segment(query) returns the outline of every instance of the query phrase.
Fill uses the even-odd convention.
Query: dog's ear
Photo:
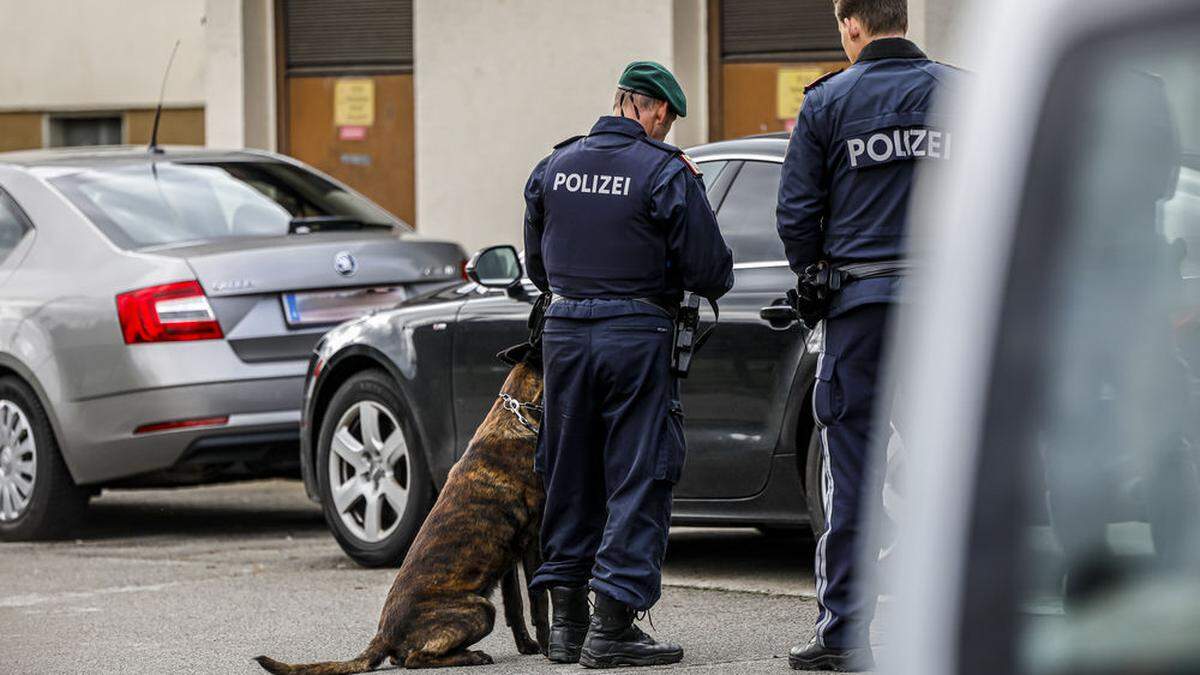
[[[524,342],[505,349],[500,352],[496,356],[500,361],[510,366],[515,366],[522,363],[532,366],[540,371],[543,365],[542,352],[539,344],[536,348],[527,342]]]
[[[524,342],[505,349],[501,351],[496,355],[499,360],[510,366],[515,366],[524,361],[529,355],[532,349],[530,343]]]

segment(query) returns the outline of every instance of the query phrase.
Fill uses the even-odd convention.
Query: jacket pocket
[[[671,400],[662,440],[656,464],[655,479],[668,481],[674,484],[679,481],[686,457],[686,444],[683,427],[684,415],[682,406],[678,400]]]

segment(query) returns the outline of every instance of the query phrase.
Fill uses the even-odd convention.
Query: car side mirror
[[[469,279],[486,288],[506,289],[519,284],[523,274],[522,268],[517,250],[512,245],[497,245],[482,249],[474,254],[466,265],[466,274]]]

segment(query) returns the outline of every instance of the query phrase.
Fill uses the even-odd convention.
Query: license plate
[[[282,300],[286,320],[289,326],[303,326],[341,323],[364,315],[377,310],[390,308],[405,299],[406,293],[403,288],[396,287],[357,289],[291,293],[283,293]]]

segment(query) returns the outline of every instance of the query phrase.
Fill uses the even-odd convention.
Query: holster
[[[788,291],[788,300],[805,325],[811,330],[828,315],[833,296],[842,287],[842,277],[826,262],[822,261],[807,267],[799,277],[796,289]]]
[[[796,290],[788,292],[788,300],[806,326],[811,330],[822,320],[827,317],[834,295],[840,291],[847,285],[856,281],[872,278],[902,276],[908,271],[909,265],[905,260],[886,261],[842,264],[836,265],[823,261],[808,266],[799,277]]]
[[[496,355],[503,363],[512,366],[527,360],[538,367],[542,366],[542,336],[546,320],[546,311],[552,299],[552,293],[542,293],[535,302],[530,313],[527,324],[529,333],[526,341],[503,350]]]
[[[714,313],[714,323],[702,332],[699,330],[700,320],[700,296],[693,293],[688,293],[674,316],[674,332],[670,365],[671,374],[681,379],[687,378],[694,357],[714,331],[719,320],[719,308],[713,300],[707,300]]]

